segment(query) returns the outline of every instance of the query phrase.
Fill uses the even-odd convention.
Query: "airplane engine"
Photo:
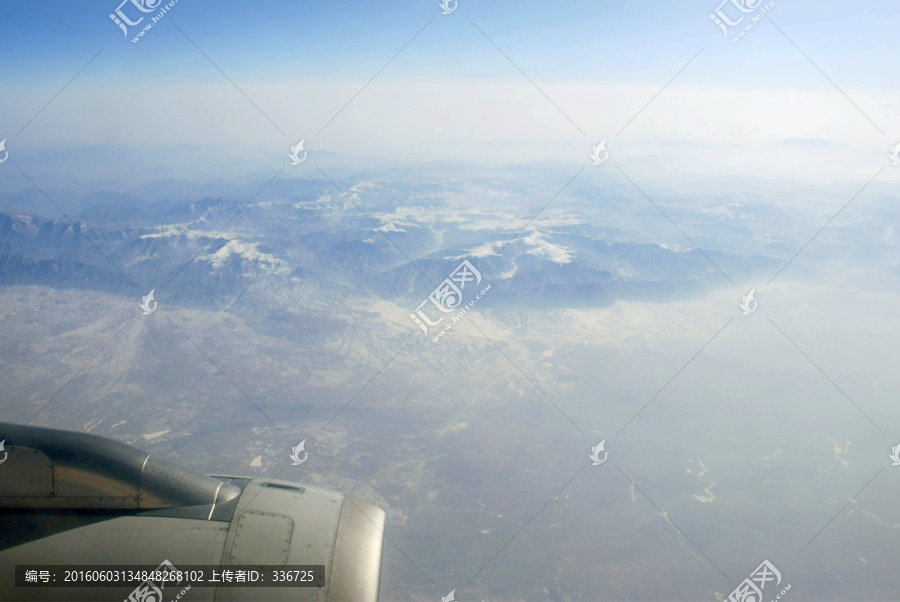
[[[199,474],[131,446],[96,435],[0,422],[0,439],[5,441],[0,458],[0,600],[124,600],[128,602],[294,600],[310,601],[345,600],[360,602],[378,599],[385,514],[381,509],[336,491],[300,483],[248,477]],[[205,587],[167,580],[84,587],[56,586],[71,577],[84,584],[86,575],[98,580],[135,565],[183,570],[203,566]],[[16,565],[50,566],[54,581],[45,584],[46,573],[34,585],[16,586]],[[260,567],[253,580],[234,580],[245,567]],[[231,580],[209,585],[212,568],[222,577],[230,570]],[[72,574],[74,566],[97,570]],[[295,567],[318,567],[315,572],[303,572]]]

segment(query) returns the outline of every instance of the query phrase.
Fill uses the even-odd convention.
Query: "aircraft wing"
[[[0,422],[0,440],[5,441],[0,458],[0,600],[111,600],[145,602],[219,600],[330,600],[375,601],[378,597],[385,513],[375,506],[331,490],[305,484],[247,477],[207,476],[186,470],[160,457],[97,435]],[[209,587],[190,587],[188,592],[175,585],[154,583],[136,594],[134,586],[75,587],[15,586],[15,565],[88,565],[110,567],[134,565],[160,566],[165,561],[174,567],[205,565],[218,567],[324,565],[324,579],[315,586],[262,587],[232,582]],[[61,566],[55,578],[63,579]]]

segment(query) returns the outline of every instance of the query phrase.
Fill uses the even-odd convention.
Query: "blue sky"
[[[183,145],[259,147],[276,156],[303,137],[310,147],[339,153],[384,154],[404,160],[434,153],[435,158],[470,158],[490,145],[540,143],[539,153],[581,154],[584,146],[615,135],[680,69],[685,68],[629,126],[624,141],[646,146],[628,151],[636,157],[672,140],[717,145],[759,144],[808,138],[858,146],[890,145],[900,133],[896,104],[899,80],[892,41],[900,5],[884,0],[856,4],[783,0],[737,44],[730,43],[708,17],[718,2],[570,2],[558,4],[504,1],[488,3],[460,0],[454,13],[443,16],[436,0],[413,2],[218,2],[210,0],[181,0],[135,45],[108,19],[120,0],[73,3],[8,1],[0,5],[0,32],[5,48],[0,87],[5,90],[0,135],[21,148],[104,145],[155,148]],[[321,133],[316,133],[425,25],[418,37]],[[96,58],[20,133],[15,135],[96,53]],[[769,17],[800,49],[768,22]]]
[[[441,15],[436,1],[400,2],[225,2],[181,0],[165,18],[174,20],[225,71],[242,78],[358,77],[371,75],[433,16],[434,20],[387,76],[423,78],[518,77],[518,73],[492,70],[492,61],[484,61],[485,42],[465,19],[470,18],[525,70],[540,79],[574,81],[655,77],[654,65],[666,66],[669,56],[677,62],[702,47],[724,61],[740,63],[742,58],[785,57],[796,51],[766,33],[742,40],[737,54],[707,17],[717,5],[716,1],[535,3],[503,1],[489,3],[461,1],[453,15]],[[159,27],[137,45],[128,44],[108,16],[118,5],[118,1],[94,0],[83,2],[49,2],[5,1],[0,9],[1,28],[5,49],[4,78],[33,78],[71,75],[71,67],[103,47],[106,78],[215,78],[219,75],[185,69],[187,44],[171,26]],[[857,3],[780,1],[773,9],[770,17],[846,85],[881,86],[899,71],[889,60],[900,7],[886,0]],[[724,68],[717,76],[729,78],[735,70]],[[770,70],[767,76],[778,76],[778,70]]]

